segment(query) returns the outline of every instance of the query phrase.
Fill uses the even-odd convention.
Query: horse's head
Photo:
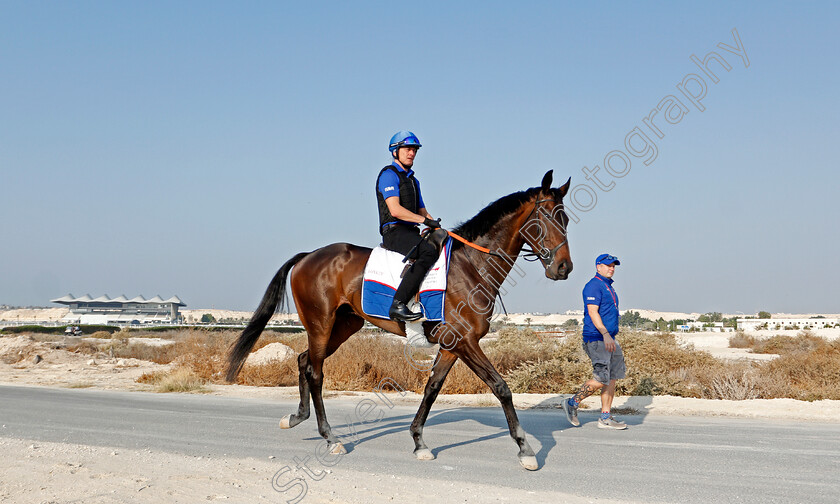
[[[524,240],[538,257],[545,269],[545,276],[553,280],[563,280],[567,279],[573,268],[567,237],[567,230],[568,218],[564,211],[563,198],[568,192],[570,184],[570,179],[562,186],[558,188],[551,188],[553,170],[549,170],[543,178],[539,191],[530,203],[531,207],[528,214],[523,220],[519,231]]]

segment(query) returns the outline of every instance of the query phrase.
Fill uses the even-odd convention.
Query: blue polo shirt
[[[594,325],[589,315],[588,305],[594,304],[598,306],[598,311],[603,323],[610,335],[614,337],[618,332],[619,311],[618,306],[619,302],[617,294],[612,286],[613,280],[596,273],[595,277],[586,284],[583,290],[584,312],[583,339],[585,342],[594,341],[602,341],[603,337]]]

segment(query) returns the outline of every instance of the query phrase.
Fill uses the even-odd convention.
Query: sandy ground
[[[279,465],[271,460],[196,457],[144,450],[117,449],[14,439],[0,437],[0,503],[119,503],[200,502],[213,501],[236,502],[278,502],[278,494],[271,489],[271,479]],[[152,386],[135,382],[144,373],[166,370],[168,366],[132,359],[94,358],[60,349],[60,344],[36,342],[27,336],[0,337],[0,384],[150,391]],[[414,479],[410,477],[343,472],[327,479],[307,493],[305,503],[395,502],[426,502],[429,495],[435,495],[437,503],[474,502],[478,495],[481,502],[521,502],[522,493],[507,488],[459,484],[456,491],[440,487],[448,483]],[[654,397],[617,397],[614,406],[621,414],[719,416],[834,422],[840,421],[840,401],[805,402],[786,399],[738,401],[720,401],[658,396]],[[728,335],[700,333],[680,336],[685,342],[724,358],[773,358],[748,354],[743,350],[728,348]],[[273,398],[298,398],[297,387],[264,388],[227,385],[211,385],[209,394],[238,397]],[[497,407],[498,403],[491,394],[440,396],[436,404],[443,406]],[[558,408],[563,397],[552,394],[515,394],[514,401],[518,408]],[[536,492],[527,496],[530,502],[609,502]],[[394,403],[418,405],[421,396],[409,392],[405,397],[393,396]],[[353,485],[363,486],[364,501],[356,500],[341,491]],[[360,397],[373,394],[361,392],[326,392],[325,398],[344,396]],[[583,403],[584,410],[601,406],[594,396]]]
[[[220,458],[188,456],[144,450],[118,449],[0,438],[0,450],[3,454],[0,502],[56,504],[84,503],[91,504],[135,503],[142,504],[216,502],[243,503],[267,502],[276,503],[300,495],[302,502],[309,504],[354,504],[401,503],[410,504],[479,502],[484,503],[517,503],[525,501],[537,503],[562,502],[573,504],[618,502],[613,500],[586,498],[556,492],[524,491],[500,486],[462,482],[423,479],[389,473],[386,469],[377,474],[354,471],[343,466],[341,471],[326,470],[321,480],[307,486],[306,493],[279,493],[272,488],[273,476],[281,470],[282,462],[269,460]],[[281,481],[287,481],[290,476],[281,474]]]

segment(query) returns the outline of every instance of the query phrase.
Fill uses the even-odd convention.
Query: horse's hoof
[[[281,429],[287,429],[291,428],[290,421],[291,415],[286,415],[280,420],[279,425]]]
[[[414,452],[415,457],[419,460],[434,460],[435,458],[434,454],[427,448],[419,449]]]
[[[539,469],[539,465],[535,456],[520,456],[519,459],[521,466],[530,471],[534,471]]]
[[[335,442],[330,448],[329,453],[332,455],[342,455],[347,453],[347,451],[341,442]]]

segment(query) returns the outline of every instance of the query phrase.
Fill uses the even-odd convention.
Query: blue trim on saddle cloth
[[[399,276],[405,264],[401,262],[403,256],[395,252],[387,251],[385,252],[399,256],[399,269],[390,271],[390,279],[385,280],[381,271],[373,277],[376,279],[370,278],[370,262],[366,265],[362,291],[362,308],[365,314],[376,318],[390,319],[388,313],[399,282]],[[443,321],[443,317],[445,305],[445,291],[449,268],[452,238],[448,238],[439,259],[432,267],[421,284],[420,291],[420,302],[425,318],[430,321]],[[438,272],[442,266],[446,274],[441,276]],[[434,281],[429,285],[432,276],[435,276]],[[378,269],[383,266],[379,264],[373,269]],[[394,262],[394,267],[398,266]]]

